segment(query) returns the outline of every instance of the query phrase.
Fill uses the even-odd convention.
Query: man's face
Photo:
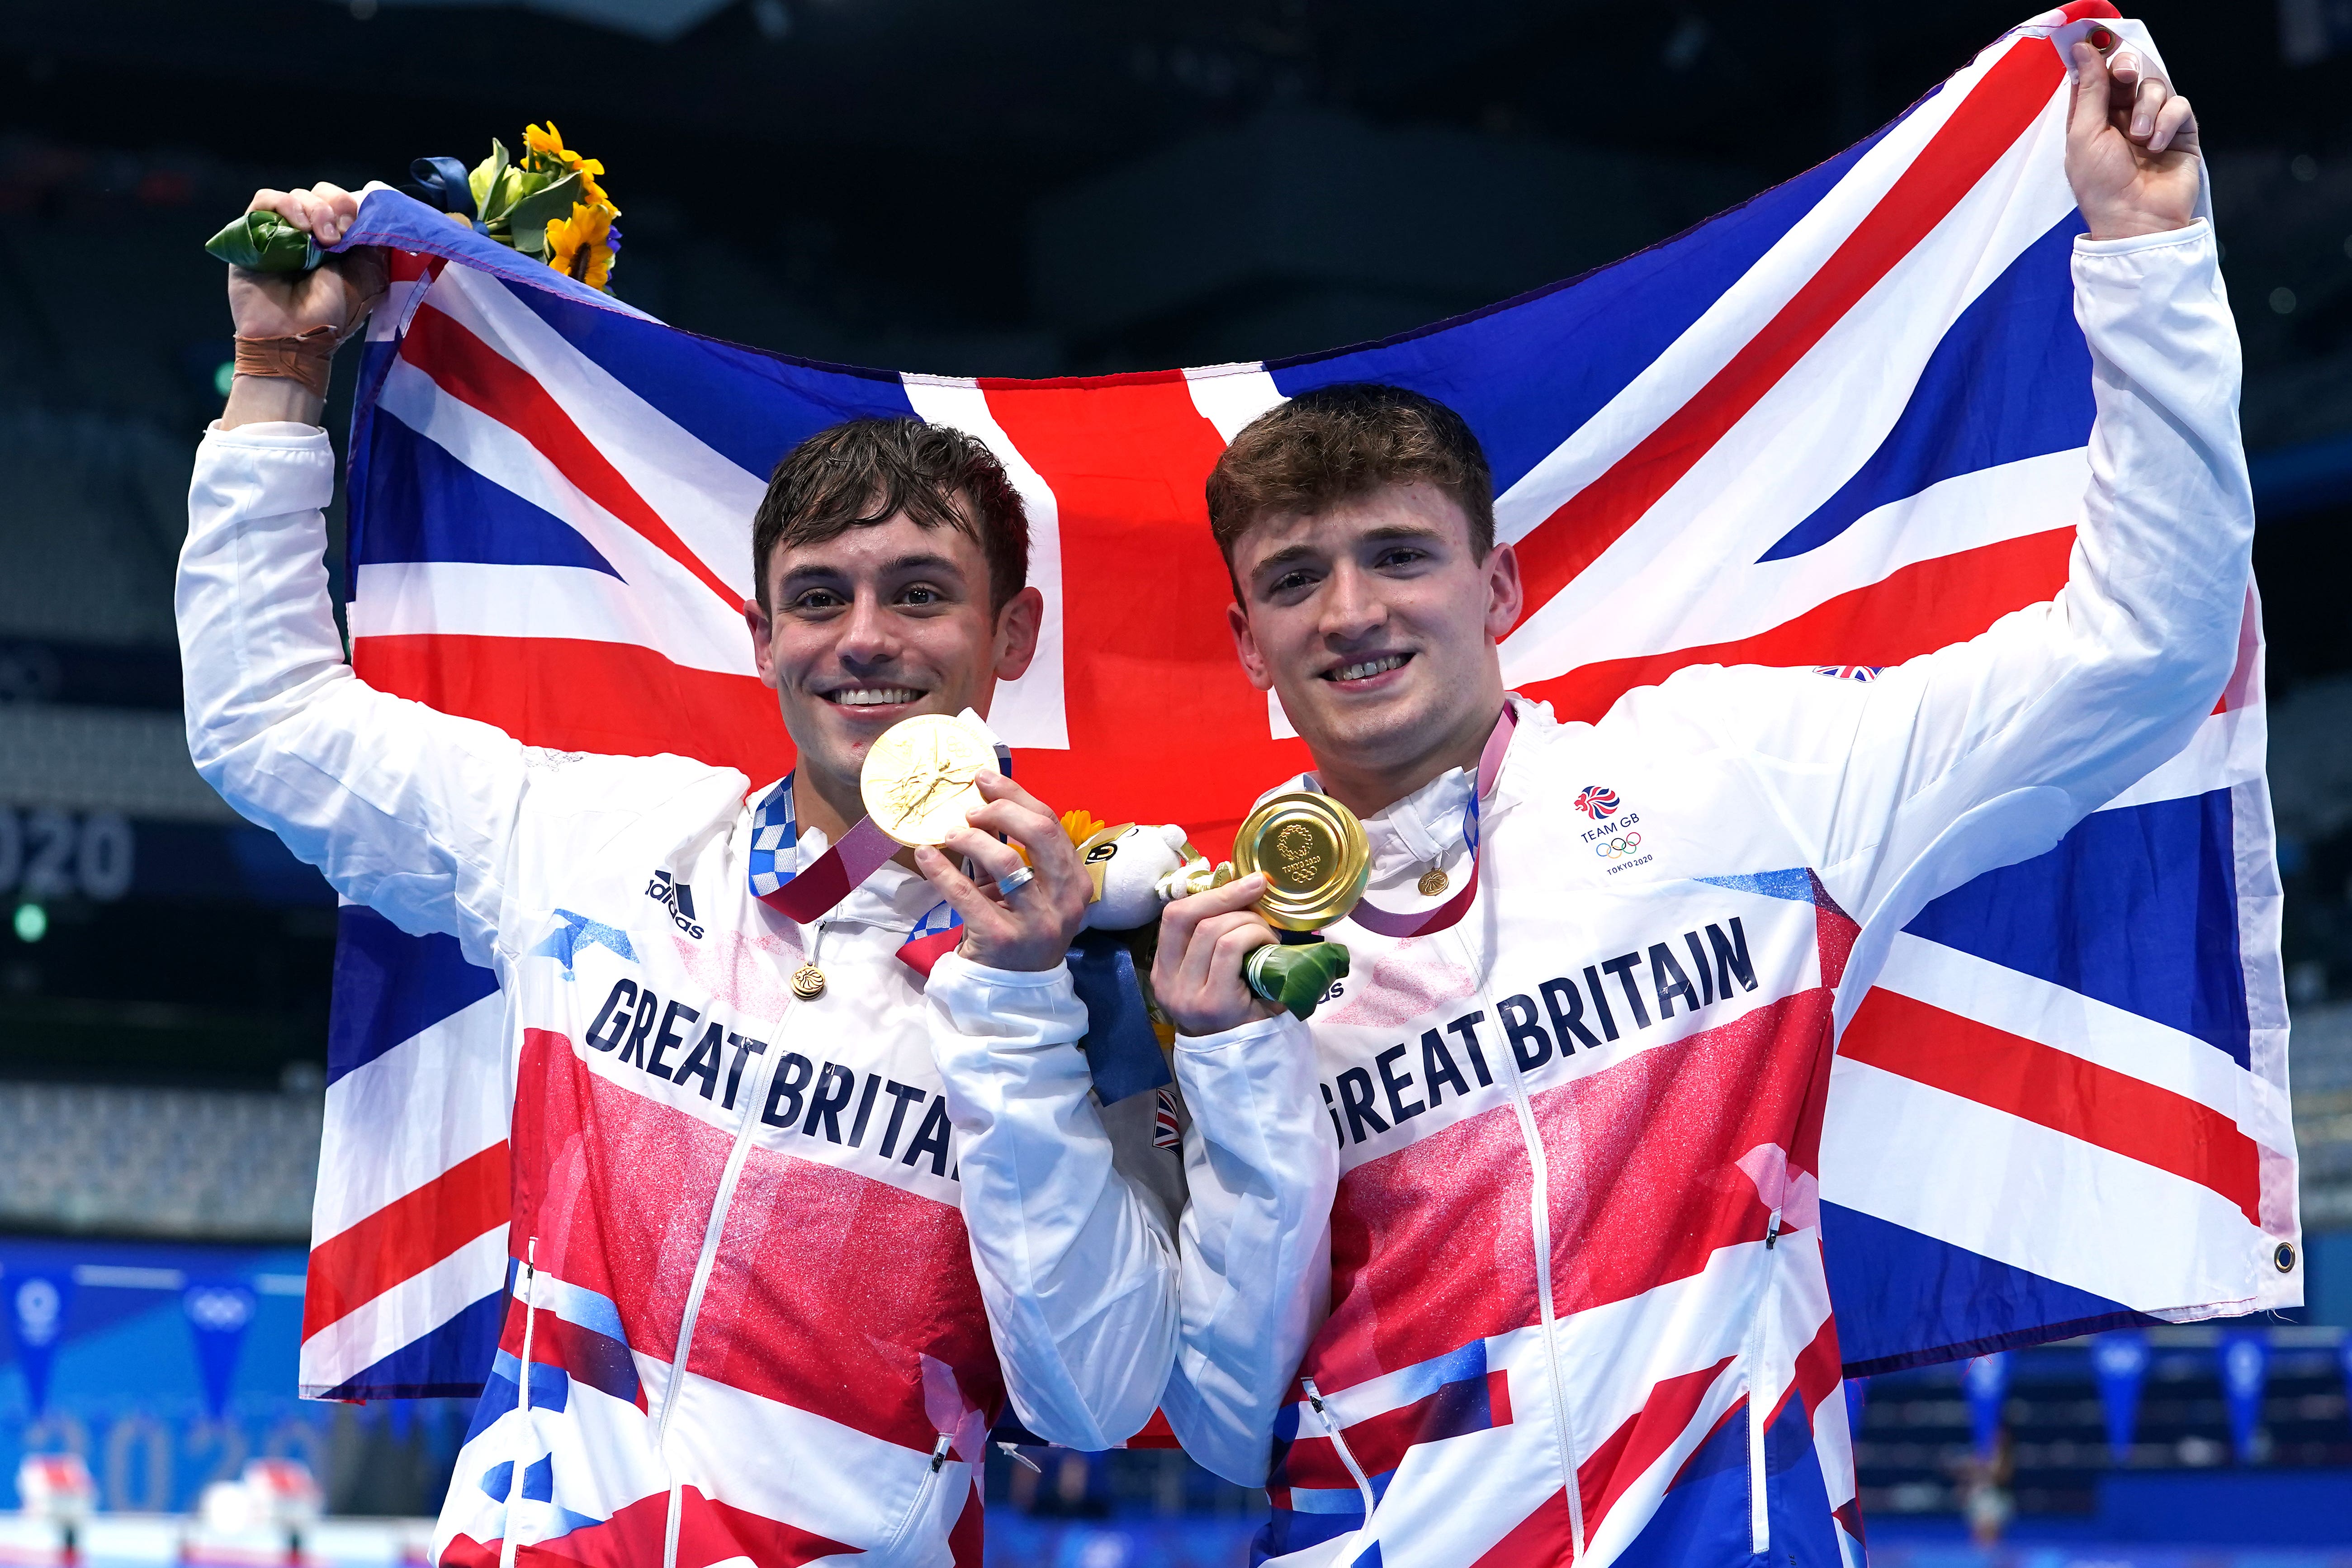
[[[991,612],[988,565],[978,542],[958,529],[921,527],[901,514],[817,543],[773,550],[766,565],[769,609],[746,605],[761,680],[778,692],[780,708],[803,766],[844,785],[854,784],[872,742],[897,722],[916,713],[954,714],[968,707],[986,715],[997,679],[1020,676],[1034,654],[1042,600],[1034,588],[1024,588],[999,611]]]
[[[1238,540],[1233,559],[1243,599],[1229,614],[1244,669],[1260,689],[1272,688],[1320,765],[1364,773],[1408,772],[1423,756],[1441,754],[1493,722],[1503,695],[1496,642],[1517,621],[1521,601],[1516,556],[1503,545],[1481,561],[1473,554],[1467,519],[1457,503],[1432,485],[1386,487],[1313,516],[1278,515],[1259,521]]]

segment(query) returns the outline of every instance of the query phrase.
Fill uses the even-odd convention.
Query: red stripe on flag
[[[2053,49],[2021,41],[1994,64],[1851,235],[1777,313],[1700,391],[1636,446],[1518,542],[1517,551],[1529,606],[1540,605],[1580,574],[1641,518],[1862,299],[1939,224],[2046,108],[2065,70]]]
[[[1583,666],[1558,678],[1520,687],[1530,699],[1550,702],[1562,721],[1597,721],[1627,690],[1661,682],[1677,670],[1690,666],[1757,664],[1783,667],[1850,664],[1892,666],[1977,636],[2005,614],[2052,598],[2065,584],[2074,531],[2067,527],[1907,565],[1873,584],[1837,596],[1764,633],[1738,640]]]
[[[371,686],[455,715],[491,724],[528,745],[625,756],[672,753],[740,770],[758,784],[790,771],[793,753],[772,694],[754,678],[693,669],[635,645],[581,639],[518,638],[430,634],[372,637],[354,640],[353,668]]]
[[[1215,428],[1198,411],[1181,376],[1158,375],[1059,384],[984,382],[992,414],[1055,495],[1062,552],[1066,710],[1073,751],[1021,752],[1021,781],[1058,809],[1082,806],[1107,819],[1181,823],[1202,849],[1220,855],[1255,791],[1310,765],[1302,742],[1271,737],[1265,698],[1242,676],[1220,608],[1232,601],[1230,582],[1208,526],[1202,484],[1223,445]]]
[[[1840,1044],[1841,1055],[2014,1116],[2197,1183],[2234,1203],[2255,1226],[2261,1225],[2260,1148],[2228,1117],[2197,1100],[2052,1047],[1882,988],[1868,993]]]
[[[443,1259],[468,1243],[508,1221],[510,1197],[509,1144],[502,1141],[457,1164],[311,1249],[302,1334],[305,1340],[357,1308]]]
[[[521,435],[585,496],[677,563],[715,593],[734,615],[741,612],[744,599],[696,555],[585,436],[538,379],[495,351],[453,317],[428,304],[417,311],[404,338],[402,356],[429,375],[440,389]]]

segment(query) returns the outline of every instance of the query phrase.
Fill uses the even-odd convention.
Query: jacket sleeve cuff
[[[322,426],[279,421],[253,422],[225,430],[216,419],[206,426],[203,444],[208,447],[229,447],[261,450],[331,451],[328,433]]]
[[[2076,237],[2074,254],[2083,258],[2120,256],[2178,246],[2210,246],[2213,229],[2208,220],[2200,217],[2182,228],[2109,240],[2095,240],[2085,235]]]
[[[1087,1031],[1087,1016],[1078,1000],[1066,964],[1042,971],[1009,971],[983,965],[952,952],[938,959],[924,990],[927,998],[959,1034],[1017,1043],[1070,1042],[1080,1038]]]
[[[1196,1056],[1211,1056],[1231,1049],[1244,1049],[1259,1041],[1282,1038],[1295,1031],[1304,1036],[1305,1026],[1286,1011],[1269,1018],[1253,1021],[1224,1031],[1201,1037],[1177,1036],[1174,1047],[1177,1053]]]
[[[285,518],[326,509],[333,499],[336,458],[325,429],[286,422],[263,422],[222,431],[216,424],[207,428],[198,450],[191,483],[192,525],[201,519],[214,522]]]

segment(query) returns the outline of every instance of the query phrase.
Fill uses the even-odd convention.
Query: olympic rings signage
[[[1637,832],[1631,832],[1598,842],[1594,846],[1596,856],[1605,859],[1620,858],[1635,853],[1642,842],[1642,836]]]

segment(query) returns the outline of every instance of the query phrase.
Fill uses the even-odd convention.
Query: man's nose
[[[1374,581],[1350,563],[1341,563],[1326,581],[1324,591],[1319,596],[1320,630],[1325,637],[1337,641],[1355,640],[1380,628],[1385,622],[1386,607]]]
[[[844,662],[866,665],[886,663],[898,653],[898,640],[892,618],[877,595],[861,594],[855,598],[842,627],[837,651]]]

